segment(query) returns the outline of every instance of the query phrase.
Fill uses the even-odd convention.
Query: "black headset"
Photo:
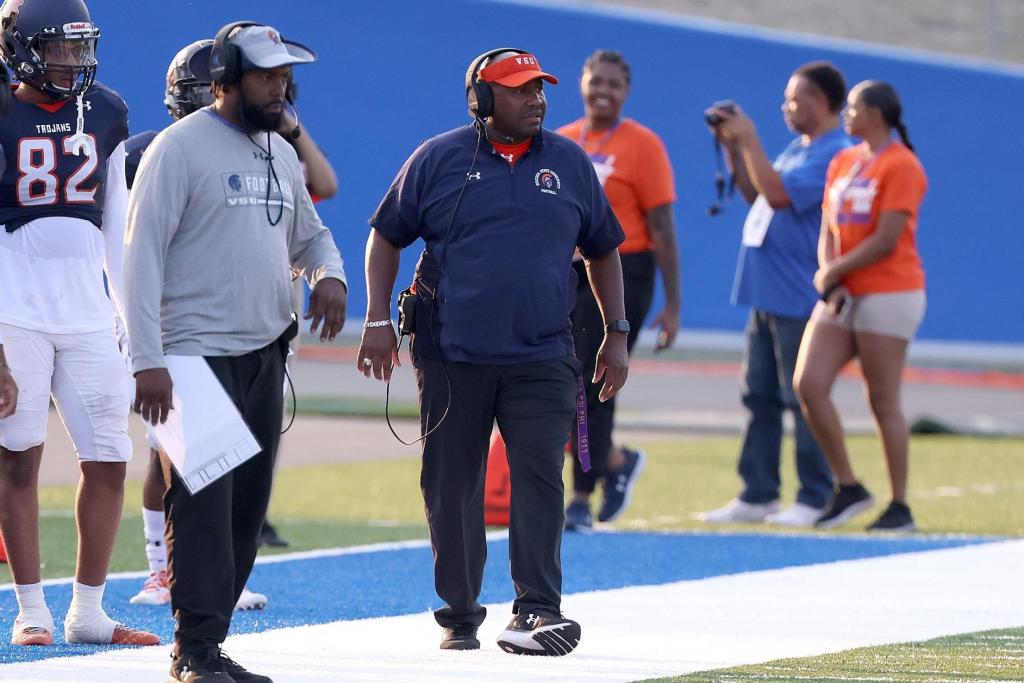
[[[209,71],[213,82],[223,85],[231,85],[240,81],[242,74],[242,59],[241,50],[231,42],[230,35],[237,29],[262,25],[251,21],[237,21],[228,24],[221,28],[216,35],[211,51],[209,62]]]
[[[465,88],[470,116],[476,119],[484,120],[493,114],[494,99],[491,85],[486,82],[479,81],[477,77],[479,73],[493,57],[506,52],[513,52],[519,54],[529,54],[526,50],[505,47],[491,50],[480,55],[471,62],[467,70],[465,80]]]

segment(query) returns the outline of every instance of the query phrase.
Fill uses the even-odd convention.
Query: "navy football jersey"
[[[91,155],[74,156],[71,139],[76,133],[78,107],[74,98],[52,106],[40,106],[12,98],[10,111],[0,126],[0,140],[5,164],[0,183],[0,221],[9,233],[40,217],[61,216],[80,218],[101,227],[108,159],[118,145],[128,138],[127,106],[120,96],[99,83],[94,83],[84,96],[84,126],[94,148]]]
[[[125,169],[127,188],[131,189],[144,153],[157,135],[158,131],[147,131],[131,136],[126,143],[126,151],[127,155],[125,163]]]

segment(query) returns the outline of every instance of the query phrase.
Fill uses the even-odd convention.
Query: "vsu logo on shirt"
[[[535,175],[535,185],[539,188],[542,193],[555,195],[561,187],[560,178],[553,170],[545,168],[539,170]]]
[[[225,203],[228,208],[233,208],[269,205],[275,207],[283,204],[284,208],[289,210],[294,209],[290,189],[286,186],[282,188],[273,178],[269,179],[265,173],[258,173],[239,171],[222,174],[222,184],[225,196]],[[270,188],[268,199],[268,184]]]

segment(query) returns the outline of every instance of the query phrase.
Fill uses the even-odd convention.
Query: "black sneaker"
[[[591,530],[593,525],[593,521],[591,512],[587,503],[579,501],[572,501],[566,509],[565,515],[564,528],[568,531],[577,531],[586,532]]]
[[[172,663],[168,683],[234,683],[235,679],[226,671],[224,664],[219,658],[219,648],[208,648],[207,649],[183,651],[176,655],[172,653]]]
[[[477,627],[470,624],[455,624],[455,625],[443,628],[442,639],[440,645],[440,649],[453,650],[476,650],[480,648],[480,643],[477,637]]]
[[[832,528],[840,526],[855,516],[867,510],[874,505],[874,500],[868,490],[859,483],[846,486],[840,485],[823,514],[814,525],[818,528]]]
[[[217,656],[218,660],[225,670],[236,683],[273,683],[270,677],[254,673],[249,671],[226,655],[222,650],[219,650]]]
[[[604,481],[604,498],[597,517],[600,522],[612,522],[624,513],[629,504],[634,486],[645,465],[646,455],[641,451],[636,451],[623,447],[625,463],[616,470],[607,474]]]
[[[290,542],[278,535],[276,528],[267,520],[265,519],[260,531],[259,542],[261,546],[266,546],[279,548],[288,547]]]
[[[529,613],[516,615],[496,640],[502,650],[513,654],[559,656],[566,655],[577,647],[581,636],[581,626],[576,622],[565,618],[544,613]]]
[[[916,525],[913,519],[910,509],[906,504],[892,501],[884,512],[877,520],[866,528],[870,531],[916,531]]]

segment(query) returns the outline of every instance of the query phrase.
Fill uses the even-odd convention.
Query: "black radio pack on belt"
[[[404,336],[413,334],[416,330],[415,318],[416,318],[417,295],[412,286],[400,292],[398,299],[398,323],[399,333]]]

